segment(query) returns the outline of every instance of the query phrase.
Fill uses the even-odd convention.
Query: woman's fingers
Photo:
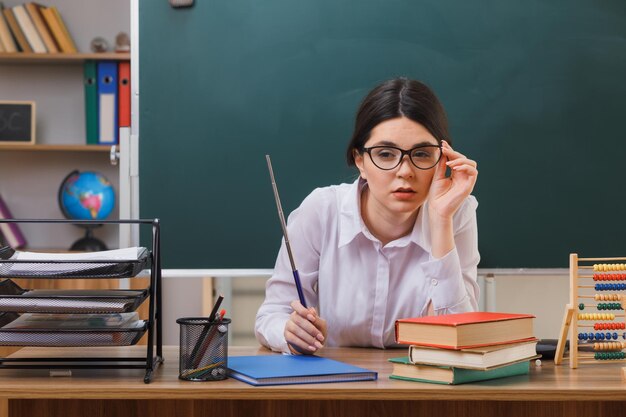
[[[290,321],[309,335],[310,335],[312,339],[318,339],[318,335],[321,334],[320,330],[313,323],[307,319],[303,318],[295,312],[290,315]]]
[[[474,161],[464,157],[459,159],[449,160],[446,164],[447,166],[451,168],[461,165],[469,165],[473,167],[477,167],[477,163]]]
[[[472,176],[477,176],[478,174],[478,170],[474,167],[470,165],[460,165],[452,168],[454,172],[464,172],[469,175]]]
[[[289,331],[285,331],[285,338],[292,353],[296,354],[300,353],[301,354],[314,354],[316,350],[314,347],[310,346],[305,342]]]
[[[291,302],[291,306],[296,313],[302,317],[312,322],[314,322],[317,315],[317,314],[314,308],[306,308],[297,300],[295,300]]]
[[[439,161],[435,167],[435,172],[433,180],[436,181],[445,179],[446,173],[446,158],[442,157]]]
[[[285,337],[288,343],[296,347],[300,351],[304,353],[313,353],[324,346],[322,343],[325,339],[326,327],[326,322],[318,316],[315,308],[305,308],[299,301],[295,300],[290,304],[294,311],[291,313],[290,318],[285,327]]]
[[[323,346],[321,342],[315,338],[311,331],[317,333],[318,331],[311,323],[307,322],[313,329],[313,330],[302,327],[302,322],[298,322],[298,318],[297,314],[294,321],[294,314],[290,317],[291,319],[286,323],[285,335],[287,342],[298,346],[303,349],[314,352],[318,349],[322,348]]]

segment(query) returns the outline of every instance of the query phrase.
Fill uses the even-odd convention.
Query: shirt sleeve
[[[284,336],[284,328],[293,310],[290,305],[292,301],[299,299],[293,276],[291,265],[285,243],[283,238],[277,258],[273,274],[266,284],[265,300],[257,312],[255,326],[255,334],[258,342],[276,352],[291,353]],[[303,201],[302,205],[289,216],[287,229],[292,251],[300,279],[304,296],[308,307],[318,308],[317,284],[319,271],[319,256],[320,252],[319,243],[324,233],[321,226],[319,201],[323,196],[315,191]]]
[[[443,257],[439,259],[432,258],[423,265],[423,269],[430,282],[430,289],[433,308],[436,315],[458,313],[478,310],[479,288],[477,282],[477,266],[480,260],[478,249],[478,240],[476,210],[478,203],[474,197],[470,196],[464,203],[455,220],[455,247]]]

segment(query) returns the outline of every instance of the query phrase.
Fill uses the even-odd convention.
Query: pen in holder
[[[180,348],[179,379],[193,381],[209,381],[222,380],[226,378],[228,350],[228,329],[231,319],[225,318],[214,320],[207,318],[180,318],[175,321],[180,325]]]

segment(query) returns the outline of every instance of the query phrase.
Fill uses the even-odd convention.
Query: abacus
[[[577,368],[579,364],[626,362],[626,324],[624,309],[626,302],[626,258],[579,258],[577,254],[570,254],[570,302],[566,307],[554,363],[560,365],[564,359],[564,351],[568,330],[570,330],[569,341],[569,368]],[[579,352],[580,345],[588,345],[590,349]]]

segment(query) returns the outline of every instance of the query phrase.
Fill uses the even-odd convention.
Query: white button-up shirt
[[[469,195],[455,214],[453,220],[455,248],[439,260],[432,257],[427,202],[420,208],[412,233],[384,245],[367,230],[360,213],[360,195],[366,183],[360,179],[353,183],[315,189],[288,218],[288,232],[293,254],[308,307],[316,307],[320,316],[328,322],[328,333],[324,346],[353,346],[382,348],[395,345],[394,323],[396,319],[426,315],[430,302],[436,314],[457,313],[476,310],[479,293],[477,282],[477,266],[480,259],[477,246],[476,199]],[[292,311],[290,303],[298,298],[286,248],[283,240],[277,259],[273,275],[266,284],[266,297],[256,316],[255,334],[260,343],[276,351],[289,352],[283,331]]]

